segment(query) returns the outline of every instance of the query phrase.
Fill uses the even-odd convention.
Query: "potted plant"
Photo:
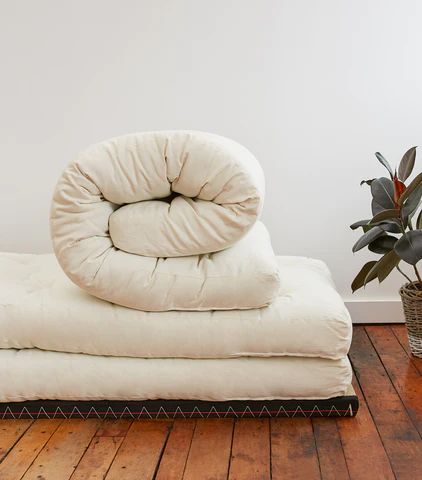
[[[422,279],[417,264],[422,258],[422,209],[419,208],[422,195],[422,172],[414,177],[412,181],[408,182],[414,167],[416,156],[416,147],[412,147],[404,155],[400,162],[397,170],[393,171],[389,163],[378,151],[375,156],[388,172],[388,176],[361,181],[361,185],[365,184],[369,185],[372,197],[371,207],[372,213],[372,218],[355,222],[350,226],[353,230],[361,228],[363,233],[351,249],[356,252],[367,246],[371,252],[382,256],[380,258],[366,263],[359,272],[353,281],[351,287],[354,292],[376,278],[381,283],[395,268],[406,278],[406,283],[400,288],[400,292],[405,316],[410,347],[414,356],[422,357]],[[402,261],[412,266],[414,276],[413,280],[399,267]]]

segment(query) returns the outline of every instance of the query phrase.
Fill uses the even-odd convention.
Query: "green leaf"
[[[385,254],[377,263],[373,268],[374,272],[372,270],[368,273],[368,277],[370,277],[372,272],[376,274],[380,283],[387,278],[390,273],[400,262],[400,258],[394,250],[392,250]],[[365,278],[365,284],[367,283]]]
[[[362,229],[364,233],[368,232],[371,229],[377,226],[381,227],[384,231],[392,233],[402,233],[402,230],[398,222],[394,219],[390,220],[384,220],[384,221],[373,224],[370,223],[362,226]]]
[[[362,220],[355,222],[354,223],[350,225],[350,227],[352,230],[356,230],[357,228],[362,227],[365,225],[366,225],[371,221],[368,219],[366,220]]]
[[[384,231],[392,233],[402,233],[402,230],[398,222],[394,220],[386,220],[377,224],[377,226],[380,226]]]
[[[374,216],[384,210],[391,209],[395,209],[394,194],[394,186],[393,182],[389,179],[385,177],[381,177],[373,181],[371,185],[371,192],[373,197],[371,206],[372,208],[372,212]]]
[[[359,272],[353,281],[351,285],[352,292],[354,292],[363,286],[368,273],[377,262],[375,261],[370,261],[365,264]]]
[[[422,230],[414,230],[405,233],[396,243],[394,249],[400,258],[406,262],[412,265],[416,265],[417,262],[422,259]]]
[[[411,174],[413,170],[415,162],[416,154],[416,146],[409,149],[404,155],[400,162],[398,170],[398,176],[400,180],[404,182]]]
[[[398,200],[398,204],[401,206],[404,202],[409,196],[422,182],[422,172],[415,177],[403,193]]]
[[[420,203],[422,195],[422,184],[421,184],[410,193],[407,199],[403,204],[401,214],[403,219],[405,219],[413,214],[418,207]]]
[[[419,213],[418,218],[417,216],[416,227],[418,229],[422,229],[422,209]]]
[[[380,212],[374,216],[370,222],[372,225],[381,221],[395,218],[399,218],[399,210],[397,209],[388,209]]]
[[[378,260],[375,264],[367,274],[364,280],[364,286],[365,288],[366,284],[377,278],[377,276],[376,267],[379,262]]]
[[[360,183],[360,186],[363,186],[361,185],[366,184],[370,186],[372,183],[374,179],[370,179],[366,180],[362,180]]]
[[[363,282],[363,286],[376,278],[378,278],[380,284],[384,280],[399,263],[400,262],[400,258],[394,250],[392,250],[387,253],[377,262],[376,262],[368,272]]]
[[[396,237],[385,234],[377,238],[372,242],[368,245],[368,249],[373,252],[379,254],[384,254],[390,251],[394,248],[395,244],[397,241]]]
[[[375,226],[362,235],[354,245],[352,249],[354,253],[358,251],[366,246],[378,237],[384,233],[384,229],[379,226]]]
[[[375,155],[378,160],[388,171],[390,175],[391,179],[393,179],[393,172],[388,162],[383,156],[380,152],[376,152]]]

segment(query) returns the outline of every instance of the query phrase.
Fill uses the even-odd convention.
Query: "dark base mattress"
[[[0,403],[0,419],[40,418],[123,418],[141,419],[184,418],[240,418],[273,417],[326,417],[355,416],[360,405],[356,395],[348,395],[324,400],[282,400],[260,401],[235,401],[215,402],[191,400],[157,400],[135,401],[64,401],[44,400],[4,403]]]

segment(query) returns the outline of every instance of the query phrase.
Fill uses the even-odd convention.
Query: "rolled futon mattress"
[[[74,283],[94,296],[124,306],[145,311],[250,309],[268,305],[277,295],[279,288],[279,275],[268,233],[263,224],[257,221],[262,208],[264,196],[264,179],[261,167],[249,151],[234,141],[208,133],[185,131],[136,133],[115,138],[93,146],[78,156],[66,169],[57,184],[51,208],[51,234],[55,253],[63,270]]]
[[[292,398],[303,399],[317,399],[343,395],[350,384],[351,370],[347,355],[351,339],[351,323],[349,314],[334,287],[328,269],[321,261],[297,257],[277,257],[278,267],[282,273],[277,298],[270,306],[252,310],[195,312],[144,312],[115,305],[91,296],[71,283],[62,271],[53,255],[4,254],[0,254],[0,401],[20,401],[40,398],[66,400],[109,399],[131,400],[154,399],[193,399],[208,400]]]

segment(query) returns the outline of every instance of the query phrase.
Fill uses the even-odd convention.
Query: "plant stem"
[[[422,280],[420,276],[419,272],[415,264],[414,266],[414,270],[419,282],[420,286],[422,286]]]
[[[398,265],[397,264],[396,268],[409,282],[410,283],[413,281],[402,271]]]

